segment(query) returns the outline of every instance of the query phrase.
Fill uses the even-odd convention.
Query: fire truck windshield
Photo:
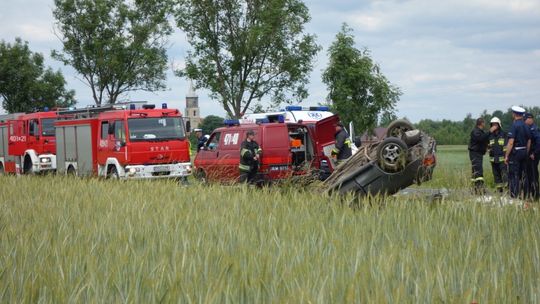
[[[54,136],[55,134],[55,130],[54,123],[56,119],[54,118],[50,119],[43,119],[41,120],[42,126],[42,136]]]
[[[162,117],[158,118],[140,118],[128,119],[129,138],[131,142],[138,141],[157,141],[168,140],[183,139],[185,135],[182,118],[180,117]]]

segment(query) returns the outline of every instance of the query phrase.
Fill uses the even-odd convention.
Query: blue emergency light
[[[302,109],[302,107],[300,106],[286,106],[285,109],[287,111],[301,111]]]
[[[130,110],[135,110],[136,109],[136,105],[134,104],[130,104]]]
[[[329,107],[327,106],[320,106],[316,107],[311,107],[315,109],[313,110],[322,111],[330,111]]]
[[[48,112],[49,110],[49,108],[48,107],[44,107],[43,110],[44,112]]]
[[[239,125],[240,123],[241,122],[237,119],[225,119],[223,123],[224,123],[224,125],[230,126]]]
[[[162,103],[162,109],[167,109],[167,103]]]

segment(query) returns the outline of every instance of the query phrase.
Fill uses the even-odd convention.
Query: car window
[[[106,121],[105,121],[101,123],[101,139],[107,139],[108,137],[109,123]]]
[[[221,133],[219,132],[215,132],[210,138],[207,143],[207,146],[209,150],[215,150],[218,148],[220,139],[221,137]]]
[[[114,128],[114,132],[115,138],[116,140],[125,141],[126,137],[124,125],[124,122],[122,121],[115,121]]]

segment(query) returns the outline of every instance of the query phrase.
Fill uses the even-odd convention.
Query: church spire
[[[198,97],[198,96],[194,88],[193,81],[191,80],[190,79],[188,91],[186,95],[186,97],[191,98],[189,97],[194,98]]]

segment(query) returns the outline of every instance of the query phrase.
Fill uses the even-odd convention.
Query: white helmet
[[[499,125],[502,129],[502,124],[500,119],[497,117],[493,117],[490,122],[490,124],[496,123],[499,124]]]

